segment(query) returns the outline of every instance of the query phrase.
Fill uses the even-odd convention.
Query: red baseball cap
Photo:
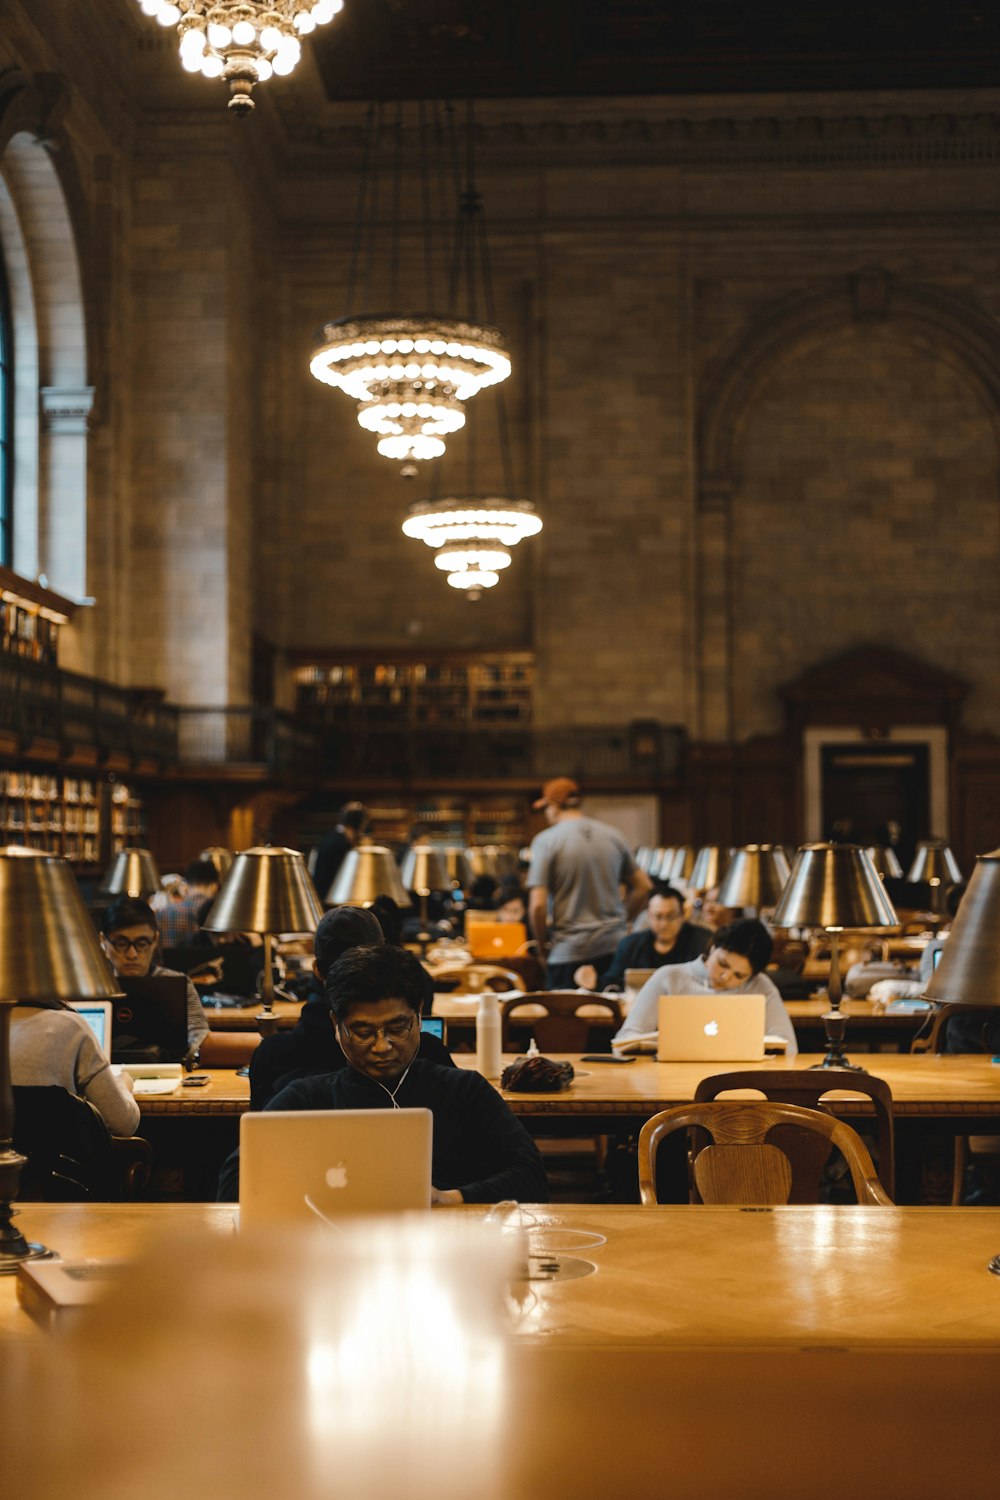
[[[549,805],[563,807],[579,801],[581,794],[578,784],[568,777],[558,777],[548,781],[543,785],[541,797],[533,803],[533,809],[539,810]]]

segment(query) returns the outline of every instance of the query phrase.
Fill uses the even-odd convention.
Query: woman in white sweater
[[[88,1024],[75,1010],[58,1004],[48,1006],[19,1003],[13,1009],[11,1019],[11,1064],[13,1085],[22,1086],[58,1086],[77,1096],[85,1098],[96,1107],[113,1135],[128,1136],[133,1135],[140,1119],[139,1108],[132,1096],[129,1075],[116,1076]]]

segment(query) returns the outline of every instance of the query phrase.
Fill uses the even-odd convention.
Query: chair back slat
[[[702,1202],[706,1204],[764,1205],[786,1205],[789,1201],[792,1185],[792,1167],[783,1150],[769,1143],[755,1144],[712,1144],[700,1152],[694,1163],[694,1181]]]

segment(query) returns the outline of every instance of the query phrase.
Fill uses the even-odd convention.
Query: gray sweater
[[[59,1086],[71,1093],[87,1099],[98,1109],[112,1134],[122,1136],[133,1135],[140,1119],[139,1108],[126,1085],[113,1073],[87,1022],[76,1011],[19,1005],[11,1011],[11,1063],[13,1084],[29,1086]]]

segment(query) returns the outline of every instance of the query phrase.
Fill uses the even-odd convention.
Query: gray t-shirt
[[[11,1059],[12,1081],[16,1085],[61,1087],[70,1093],[88,1099],[99,1111],[113,1135],[131,1136],[139,1123],[140,1111],[129,1089],[114,1075],[87,1022],[74,1010],[18,1006],[13,1009],[11,1020]]]
[[[655,972],[639,992],[615,1040],[657,1031],[659,1018],[659,999],[661,995],[689,995],[719,993],[711,984],[705,962],[702,956],[688,963],[662,967]],[[775,985],[764,973],[757,973],[735,989],[725,992],[739,994],[762,994],[766,997],[765,1034],[783,1037],[787,1041],[786,1057],[797,1056],[798,1045],[791,1019]]]
[[[579,962],[612,953],[626,933],[626,917],[619,887],[629,883],[637,865],[623,836],[611,826],[585,816],[560,820],[536,836],[532,844],[527,885],[548,890],[551,943],[548,958],[551,963]]]

